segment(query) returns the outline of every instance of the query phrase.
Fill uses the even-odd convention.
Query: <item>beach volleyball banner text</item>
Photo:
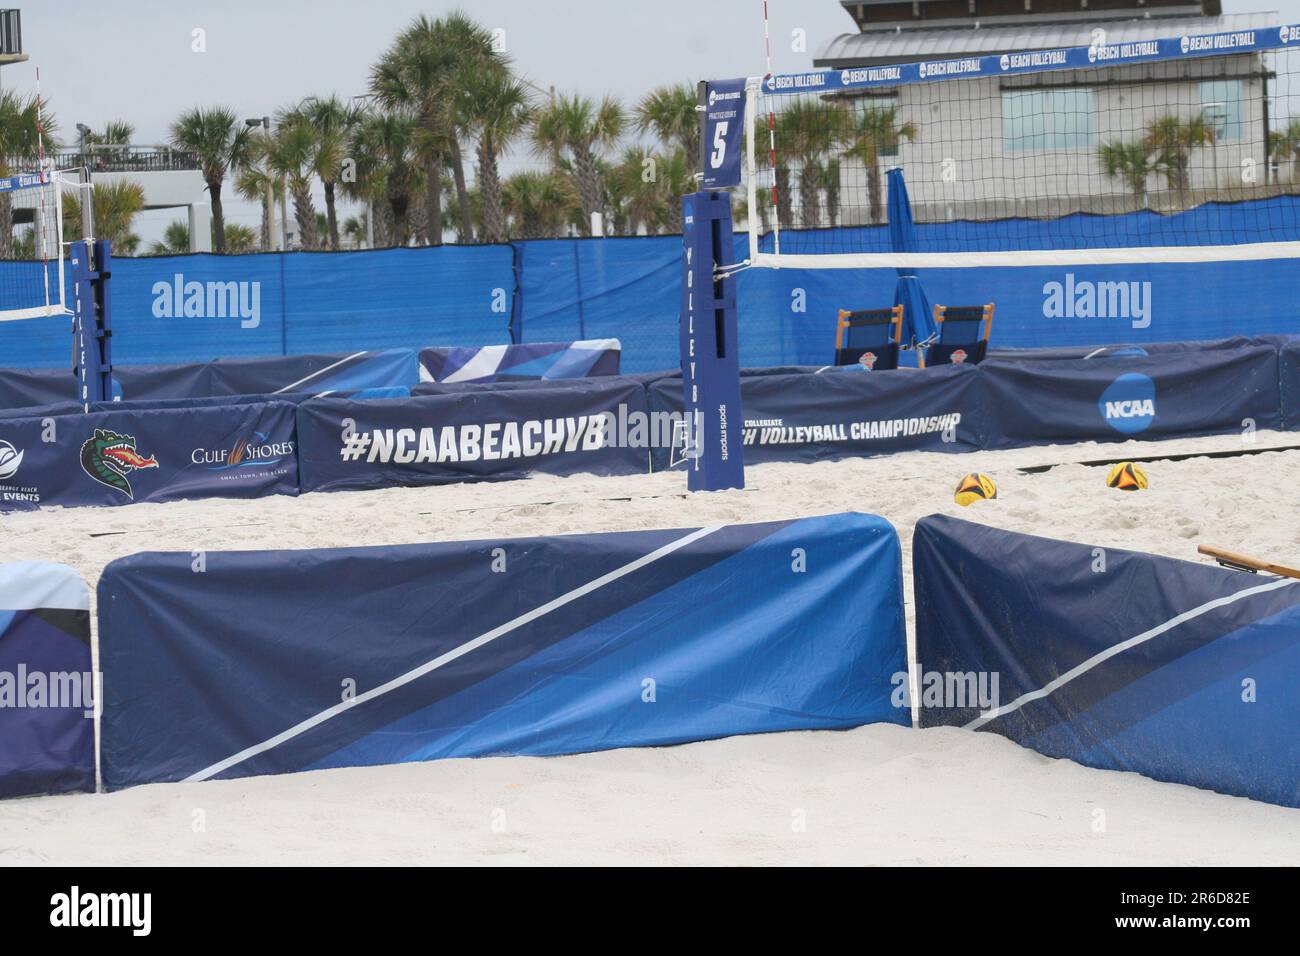
[[[790,460],[807,462],[911,450],[966,452],[980,447],[982,420],[978,391],[978,372],[975,366],[948,365],[918,373],[910,371],[869,372],[856,369],[829,369],[821,374],[741,374],[742,435],[747,463]],[[649,386],[651,413],[682,411],[681,381],[663,379]],[[682,447],[652,449],[655,471],[677,466],[683,459]]]
[[[611,475],[645,473],[648,463],[647,447],[618,439],[619,423],[646,416],[645,391],[636,381],[615,380],[609,385],[596,380],[569,388],[514,389],[359,402],[324,398],[304,403],[299,410],[300,469],[304,490],[330,490],[444,483],[482,478],[515,478],[535,472],[565,475],[584,473]]]

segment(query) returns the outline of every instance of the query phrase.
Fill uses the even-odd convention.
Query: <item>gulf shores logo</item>
[[[1124,434],[1135,434],[1146,430],[1153,423],[1156,413],[1156,391],[1154,381],[1148,376],[1137,373],[1127,373],[1120,376],[1103,392],[1098,401],[1099,410],[1104,420],[1114,429]]]
[[[208,470],[221,471],[240,468],[259,467],[271,467],[277,465],[286,457],[294,453],[294,441],[271,442],[268,433],[255,431],[250,438],[240,438],[229,448],[194,448],[191,453],[192,464],[207,466]]]
[[[878,359],[877,355],[873,352],[868,351],[863,353],[859,360],[860,364],[867,370],[873,370]]]
[[[968,357],[968,353],[964,349],[958,348],[952,352],[950,358],[952,363],[957,364],[961,364],[965,362]]]

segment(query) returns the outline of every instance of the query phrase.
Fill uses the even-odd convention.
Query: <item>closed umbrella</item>
[[[922,347],[935,337],[936,331],[931,306],[915,270],[899,268],[894,303],[904,305],[904,320],[901,343]],[[914,221],[902,169],[896,167],[887,172],[888,188],[887,209],[891,251],[902,253],[918,251]]]

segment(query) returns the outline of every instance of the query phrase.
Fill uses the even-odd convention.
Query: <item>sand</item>
[[[509,863],[742,864],[751,863],[1300,864],[1300,812],[1042,757],[999,737],[952,729],[912,730],[879,724],[850,731],[756,735],[682,746],[552,758],[498,758],[338,770],[210,783],[151,785],[116,793],[0,802],[0,863]],[[0,517],[0,560],[57,560],[78,569],[93,587],[105,563],[136,551],[327,547],[673,527],[767,520],[854,510],[885,515],[902,536],[910,632],[910,540],[917,519],[938,511],[1017,531],[1194,560],[1202,541],[1295,563],[1300,554],[1300,520],[1291,504],[1300,474],[1300,450],[1152,463],[1150,491],[1129,495],[1104,488],[1105,469],[1068,462],[1300,445],[1300,436],[1261,432],[1249,444],[1237,436],[1109,445],[1089,444],[955,455],[919,453],[809,465],[777,464],[751,467],[744,491],[687,496],[681,474],[612,478],[580,477],[229,501],[213,500],[104,509],[49,509]],[[1000,499],[963,509],[950,501],[956,479],[969,469],[987,471],[1000,483]],[[1042,474],[1023,474],[1021,467],[1066,462]]]

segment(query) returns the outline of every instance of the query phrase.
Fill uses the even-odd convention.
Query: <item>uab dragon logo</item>
[[[133,499],[133,490],[127,475],[136,470],[159,467],[155,457],[142,457],[136,450],[136,440],[134,436],[119,434],[107,429],[96,429],[93,436],[82,445],[80,456],[82,468],[94,480],[124,493],[129,499]]]

